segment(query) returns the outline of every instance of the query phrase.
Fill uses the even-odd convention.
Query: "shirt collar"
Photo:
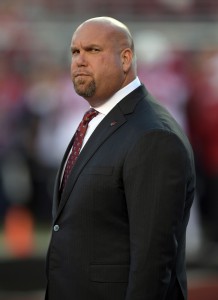
[[[133,81],[129,83],[129,84],[118,91],[110,98],[103,104],[100,106],[94,108],[100,113],[105,115],[109,113],[115,106],[118,103],[126,96],[134,90],[139,86],[142,84],[137,76]]]

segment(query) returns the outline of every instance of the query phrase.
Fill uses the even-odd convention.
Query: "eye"
[[[71,50],[72,56],[76,56],[74,55],[79,54],[80,51],[77,49],[73,49]]]
[[[95,47],[91,47],[89,50],[89,52],[93,53],[97,53],[101,50],[99,48]]]

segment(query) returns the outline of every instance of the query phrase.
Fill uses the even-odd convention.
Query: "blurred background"
[[[55,175],[64,151],[84,112],[88,108],[88,104],[74,92],[70,77],[70,45],[72,34],[76,27],[87,18],[104,15],[117,18],[128,25],[134,37],[138,59],[138,72],[141,80],[152,94],[168,108],[189,136],[195,153],[197,176],[197,190],[187,234],[187,263],[190,300],[218,300],[218,29],[218,2],[214,0],[88,0],[15,0],[0,0],[0,7],[0,300],[43,300],[45,285],[45,258],[50,236],[52,192]]]

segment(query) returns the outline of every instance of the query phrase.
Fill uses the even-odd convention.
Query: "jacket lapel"
[[[78,158],[68,179],[65,187],[61,197],[59,207],[57,198],[58,200],[59,191],[58,193],[60,178],[61,174],[58,174],[57,179],[55,190],[54,201],[56,204],[54,210],[54,216],[58,217],[61,211],[65,205],[75,184],[78,177],[81,172],[87,163],[95,153],[99,147],[103,144],[105,140],[109,138],[120,126],[126,122],[126,120],[123,114],[117,106],[113,110],[113,112],[108,114],[102,121],[95,130],[91,136],[82,150]],[[66,153],[63,161],[65,161],[67,157]],[[60,170],[64,169],[63,168],[63,162]],[[71,147],[66,151],[68,153]],[[72,141],[70,144],[72,145]],[[58,172],[61,173],[61,171]]]
[[[54,186],[53,203],[52,212],[53,218],[53,220],[55,216],[56,216],[60,200],[60,185],[62,172],[66,161],[69,153],[72,147],[74,139],[74,136],[73,136],[65,152],[59,169],[56,177]]]
[[[107,115],[97,127],[91,136],[82,150],[77,160],[69,177],[64,190],[62,194],[60,200],[59,191],[59,185],[64,164],[66,160],[73,143],[74,137],[72,139],[66,151],[62,161],[60,169],[57,176],[55,187],[54,198],[53,217],[55,222],[66,203],[75,184],[79,175],[87,163],[95,153],[100,146],[121,126],[126,122],[125,114],[128,114],[133,112],[137,103],[143,98],[147,92],[144,87],[145,86],[141,86],[126,97],[117,105],[113,108],[111,112]],[[58,201],[60,203],[58,206]]]

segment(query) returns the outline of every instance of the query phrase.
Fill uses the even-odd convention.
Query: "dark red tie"
[[[64,188],[70,173],[79,155],[82,145],[88,126],[89,123],[98,113],[99,112],[92,108],[86,112],[83,118],[76,131],[74,138],[74,140],[71,153],[70,153],[65,169],[62,181],[61,190],[62,192]]]

